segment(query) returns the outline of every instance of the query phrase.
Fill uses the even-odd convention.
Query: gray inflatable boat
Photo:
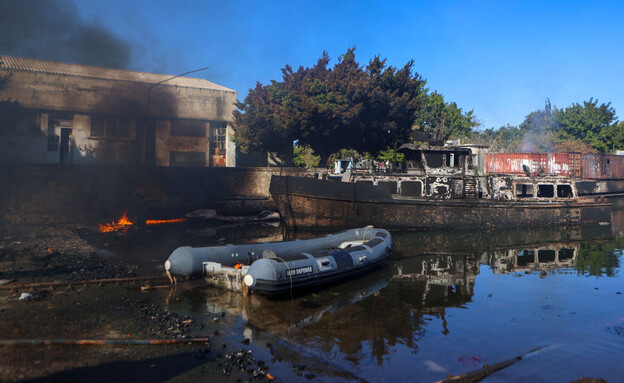
[[[369,227],[364,229],[355,229],[357,234],[356,242],[345,242],[336,249],[305,252],[281,256],[270,254],[254,262],[245,275],[243,281],[249,290],[265,294],[282,294],[292,290],[311,288],[355,277],[369,271],[378,266],[392,253],[392,240],[389,231]]]
[[[175,277],[205,277],[208,282],[233,291],[243,291],[243,279],[248,290],[266,293],[279,293],[291,288],[312,287],[318,284],[328,283],[360,274],[371,269],[380,263],[391,253],[392,247],[391,235],[385,230],[366,226],[312,239],[251,244],[218,246],[198,248],[180,247],[171,254],[165,263],[165,269]]]

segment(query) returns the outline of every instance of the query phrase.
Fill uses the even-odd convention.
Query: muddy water
[[[569,382],[582,377],[602,378],[610,382],[622,381],[624,374],[624,279],[622,272],[624,238],[613,234],[610,225],[567,229],[548,228],[482,232],[393,232],[395,249],[390,262],[374,272],[357,279],[291,299],[273,300],[254,295],[248,299],[196,283],[143,293],[135,286],[108,286],[58,291],[40,302],[16,302],[15,295],[2,296],[5,321],[7,310],[15,310],[14,321],[2,327],[8,332],[3,338],[83,337],[102,338],[142,338],[163,336],[162,330],[145,325],[133,310],[122,310],[126,300],[135,301],[139,311],[148,302],[165,311],[194,321],[186,336],[211,335],[210,352],[201,354],[197,346],[75,348],[37,347],[0,348],[3,369],[12,368],[16,373],[3,375],[4,379],[36,378],[79,381],[86,376],[100,376],[109,380],[123,377],[159,381],[251,381],[251,375],[237,371],[223,373],[225,356],[242,348],[264,362],[277,381],[311,381],[431,382],[507,361],[515,362],[483,379],[489,382]],[[122,236],[93,238],[111,262],[123,262],[135,265],[140,274],[162,273],[162,264],[176,245],[214,245],[222,238],[231,243],[284,238],[281,227],[242,226],[215,228],[181,225]],[[19,316],[30,318],[30,326],[20,323]],[[308,237],[304,232],[286,237]]]

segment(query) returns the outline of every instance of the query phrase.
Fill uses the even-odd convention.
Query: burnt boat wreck
[[[370,225],[392,229],[453,229],[592,224],[609,222],[613,204],[602,195],[590,193],[586,187],[579,191],[580,180],[569,177],[533,174],[529,168],[525,175],[492,174],[478,175],[473,167],[470,149],[458,147],[435,147],[404,144],[397,150],[405,155],[404,172],[393,174],[373,174],[355,171],[344,173],[341,181],[282,176],[272,176],[270,192],[286,225],[291,228],[319,228]]]

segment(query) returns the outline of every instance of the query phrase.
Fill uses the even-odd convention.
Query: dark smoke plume
[[[103,26],[95,25],[86,20],[82,19],[74,3],[67,0],[0,0],[0,55],[40,59],[80,64],[124,69],[128,67],[131,57],[131,44],[118,36]]]

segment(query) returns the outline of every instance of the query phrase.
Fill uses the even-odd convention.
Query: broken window
[[[529,198],[533,197],[534,193],[534,191],[533,184],[516,184],[516,198]]]
[[[446,166],[449,167],[455,167],[455,154],[453,153],[447,153],[445,157],[446,157]]]
[[[528,266],[530,264],[535,262],[535,250],[523,250],[518,253],[517,260],[517,266],[522,267]]]
[[[226,133],[226,122],[212,122],[210,129],[210,155],[225,155]]]
[[[406,196],[411,196],[418,197],[422,196],[423,185],[422,182],[418,181],[402,181],[401,184],[401,195]]]
[[[554,185],[550,184],[539,184],[538,187],[538,192],[537,197],[542,198],[553,198],[554,196]]]
[[[559,250],[559,260],[562,261],[573,259],[574,255],[574,249],[572,248],[564,248]]]
[[[381,187],[387,189],[390,194],[396,194],[397,192],[397,182],[395,181],[379,181],[377,185]]]
[[[431,168],[441,168],[444,164],[444,155],[441,153],[425,153],[424,155],[426,160],[427,166]]]
[[[557,185],[557,197],[562,198],[571,198],[573,197],[573,193],[571,185],[567,184],[559,184],[561,185]]]
[[[553,262],[555,261],[556,251],[554,250],[539,250],[538,253],[538,261],[541,263]]]

